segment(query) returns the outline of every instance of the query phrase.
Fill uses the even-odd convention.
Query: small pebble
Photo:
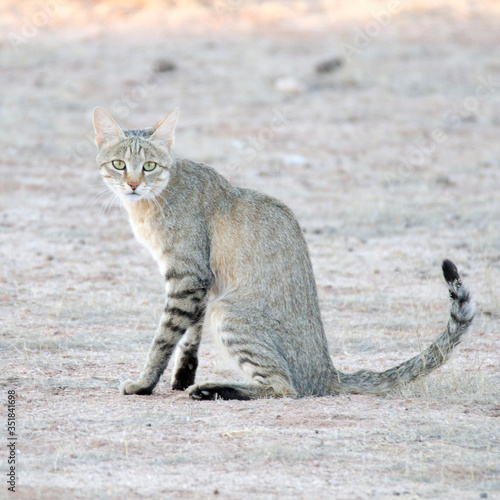
[[[331,58],[333,59],[326,60],[316,65],[316,73],[322,74],[326,73],[330,73],[336,70],[342,66],[343,65],[343,61],[339,58]]]
[[[291,76],[287,76],[278,78],[275,82],[275,88],[278,92],[289,95],[299,95],[304,93],[307,89],[305,83],[297,78]]]
[[[158,60],[155,64],[154,68],[154,72],[159,73],[161,73],[173,71],[177,68],[175,63],[171,61],[167,60]]]
[[[308,162],[307,158],[301,155],[295,154],[288,154],[283,157],[283,160],[286,166],[299,166],[297,167],[305,166]]]

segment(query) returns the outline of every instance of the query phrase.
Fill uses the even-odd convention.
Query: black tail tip
[[[460,280],[460,276],[457,269],[456,265],[451,261],[447,259],[443,261],[442,265],[442,269],[445,280],[450,284],[458,280],[459,281]]]

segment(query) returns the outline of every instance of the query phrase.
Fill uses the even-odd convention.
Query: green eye
[[[126,166],[124,161],[120,160],[113,160],[112,163],[115,169],[120,170],[125,170]]]
[[[149,172],[155,169],[157,165],[155,162],[146,162],[143,167],[144,170]]]

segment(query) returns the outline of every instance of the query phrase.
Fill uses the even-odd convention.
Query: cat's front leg
[[[198,350],[201,339],[202,325],[201,320],[200,323],[188,329],[179,343],[176,349],[175,364],[173,371],[171,386],[172,390],[184,390],[194,384],[196,371],[198,364]]]
[[[146,395],[151,394],[168,364],[171,356],[180,340],[190,327],[199,328],[203,321],[206,305],[206,298],[208,290],[207,281],[191,275],[187,274],[170,278],[174,283],[169,283],[168,290],[167,303],[154,339],[149,352],[146,364],[137,381],[128,380],[121,385],[120,390],[123,394],[131,394]],[[194,373],[197,367],[193,364],[188,378],[194,379]],[[181,375],[177,367],[176,374],[174,374],[174,380],[177,374]]]
[[[142,395],[148,395],[152,393],[162,374],[166,368],[173,352],[177,344],[184,333],[189,326],[188,322],[182,318],[175,317],[168,311],[168,306],[161,319],[156,334],[149,351],[146,364],[137,381],[129,380],[125,381],[120,387],[121,393],[127,395],[133,394]]]

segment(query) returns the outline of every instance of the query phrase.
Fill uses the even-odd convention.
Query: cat
[[[442,268],[451,298],[450,315],[447,327],[427,349],[417,356],[381,373],[363,370],[350,374],[337,371],[331,360],[321,318],[315,281],[307,246],[300,227],[290,209],[274,198],[251,190],[235,187],[209,166],[176,157],[172,151],[178,108],[153,128],[123,131],[103,108],[96,107],[93,116],[98,151],[97,162],[104,181],[121,199],[128,213],[134,234],[153,254],[166,281],[166,303],[143,370],[136,381],[128,380],[119,387],[123,394],[151,395],[174,353],[175,357],[171,386],[172,390],[187,390],[192,399],[231,399],[246,400],[265,397],[293,397],[336,395],[341,393],[380,394],[440,367],[469,328],[474,317],[475,307],[455,265],[449,260],[444,260]],[[221,348],[232,358],[247,381],[243,383],[195,383],[199,345],[205,319],[211,321],[211,328]]]

